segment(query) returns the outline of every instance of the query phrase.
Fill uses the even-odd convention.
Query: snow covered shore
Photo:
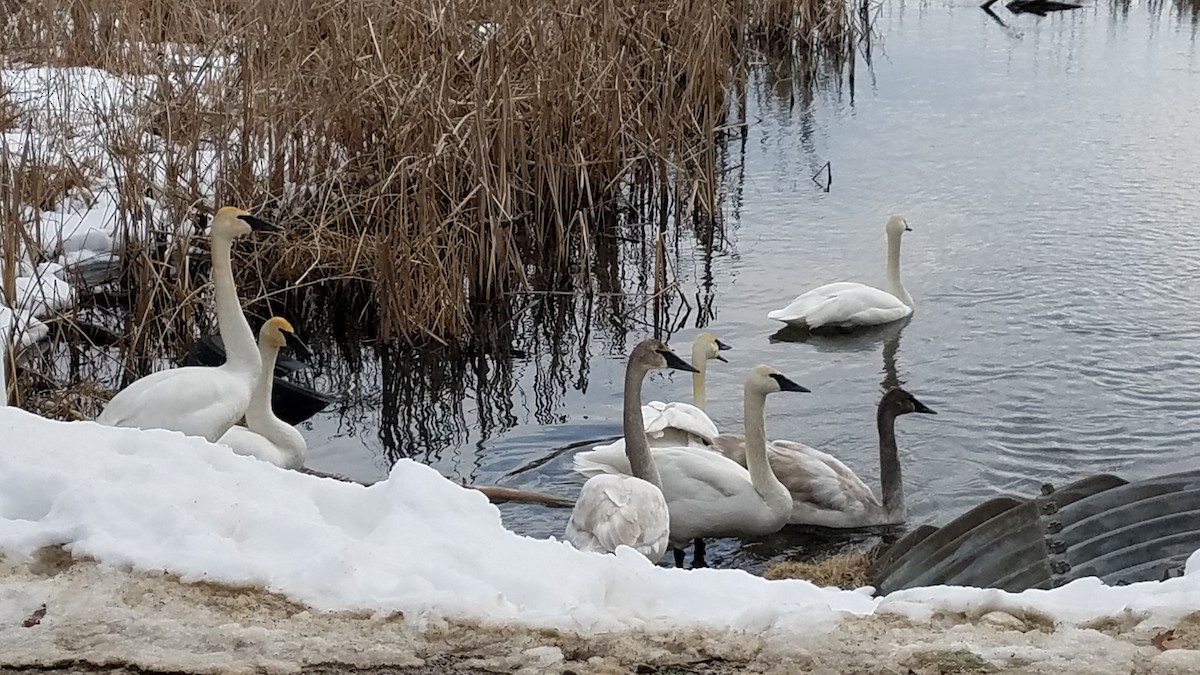
[[[222,659],[265,659],[279,645],[305,640],[273,624],[307,625],[317,639],[329,630],[313,627],[346,620],[365,635],[378,630],[399,630],[411,639],[469,624],[483,634],[500,630],[530,635],[637,636],[626,648],[653,652],[674,639],[731,656],[816,650],[830,631],[856,631],[852,626],[931,625],[950,617],[1006,616],[1018,624],[1031,617],[1079,640],[1112,639],[1078,626],[1115,621],[1141,633],[1174,624],[1200,607],[1200,576],[1195,555],[1182,578],[1115,588],[1087,579],[1056,590],[1010,594],[994,590],[955,588],[914,589],[875,599],[868,592],[818,588],[805,581],[768,581],[738,570],[679,570],[655,567],[636,554],[605,556],[580,553],[561,541],[527,539],[504,529],[497,509],[481,494],[457,486],[423,465],[402,460],[385,482],[365,487],[283,470],[173,432],[106,428],[89,422],[54,422],[13,408],[1,408],[0,425],[0,656],[30,664],[50,653],[69,654],[71,640],[53,640],[40,651],[32,637],[89,625],[103,633],[141,630],[151,645],[132,651],[173,665],[211,640],[256,645],[253,658],[221,647]],[[23,628],[20,622],[42,603],[54,608],[36,628]],[[106,654],[116,647],[96,633],[79,648]],[[209,624],[207,630],[172,628],[178,613]],[[47,573],[45,559],[55,551],[72,562]],[[178,629],[173,651],[152,635]],[[324,638],[295,649],[319,655]],[[377,644],[393,661],[400,652]]]

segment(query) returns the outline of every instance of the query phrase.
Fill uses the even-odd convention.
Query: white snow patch
[[[403,611],[408,617],[473,619],[586,632],[640,629],[722,628],[765,634],[829,629],[849,614],[897,613],[923,620],[939,610],[980,616],[997,609],[1017,615],[1036,610],[1068,625],[1133,610],[1157,622],[1169,622],[1200,607],[1200,577],[1193,568],[1179,578],[1112,588],[1088,578],[1054,590],[1014,594],[992,589],[936,587],[899,591],[877,600],[867,592],[820,588],[804,581],[769,581],[738,570],[658,568],[630,550],[609,556],[578,552],[565,543],[519,536],[503,528],[498,510],[480,493],[457,486],[421,463],[398,461],[387,480],[368,487],[287,471],[174,431],[109,428],[89,422],[60,423],[7,407],[0,417],[0,552],[26,558],[42,547],[63,543],[73,554],[140,571],[171,571],[184,579],[257,586],[286,595],[319,610]],[[16,611],[0,596],[0,617]]]

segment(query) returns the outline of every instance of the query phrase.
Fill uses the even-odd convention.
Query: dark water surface
[[[1194,11],[1170,4],[1102,3],[1042,18],[997,9],[1003,27],[971,3],[887,3],[880,13],[871,66],[860,62],[853,102],[847,87],[822,90],[811,96],[762,70],[751,82],[745,143],[733,142],[725,194],[725,237],[711,254],[691,236],[672,251],[684,298],[671,309],[684,326],[669,339],[685,355],[700,324],[734,346],[729,364],[710,364],[709,412],[722,429],[741,431],[741,382],[752,365],[770,362],[814,393],[778,394],[768,401],[768,435],[804,441],[838,456],[873,486],[879,478],[873,411],[885,378],[894,377],[940,415],[901,417],[898,427],[911,524],[943,522],[984,499],[1003,494],[1033,494],[1042,482],[1060,483],[1098,471],[1136,478],[1197,465],[1200,455],[1200,151],[1200,60]],[[304,426],[312,467],[364,479],[383,479],[395,457],[410,456],[457,480],[538,489],[574,496],[583,480],[570,470],[570,451],[531,468],[564,445],[618,434],[624,352],[652,330],[613,326],[614,300],[583,301],[548,296],[513,324],[515,358],[483,357],[451,362],[404,353],[366,362],[352,393],[356,403],[327,411]],[[915,318],[898,334],[796,343],[770,339],[780,326],[765,315],[813,286],[843,279],[883,284],[885,216],[902,211],[914,230],[904,238],[903,275],[917,305]],[[709,548],[716,565],[760,569],[766,559],[819,547],[807,532],[785,532],[759,544],[719,543]],[[506,524],[520,534],[561,537],[567,511],[505,505]],[[652,375],[645,400],[692,400],[688,376]],[[829,160],[834,178],[828,194],[809,178]]]

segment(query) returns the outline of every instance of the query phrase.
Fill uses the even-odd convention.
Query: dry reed
[[[716,131],[725,122],[730,74],[751,39],[839,52],[860,34],[851,8],[839,1],[784,0],[685,2],[631,0],[491,3],[463,0],[418,4],[373,0],[284,0],[215,4],[190,0],[52,0],[19,8],[4,35],[5,53],[37,63],[84,65],[147,77],[151,99],[123,129],[109,129],[106,139],[117,157],[130,157],[124,175],[145,181],[127,192],[161,191],[180,221],[197,201],[253,203],[292,226],[295,234],[269,253],[271,281],[298,282],[318,274],[363,275],[379,283],[384,335],[454,335],[462,325],[464,304],[525,286],[527,266],[554,263],[580,247],[616,206],[640,197],[647,202],[666,195],[671,217],[712,216]],[[159,178],[138,166],[143,131],[167,140]],[[213,194],[207,194],[194,157],[202,150],[212,155]],[[65,42],[57,28],[65,15],[77,25]]]
[[[655,243],[683,223],[710,234],[717,218],[722,145],[755,48],[847,59],[865,30],[855,7],[843,0],[564,0],[394,2],[389,0],[47,0],[37,3],[7,3],[0,43],[8,61],[49,66],[55,98],[75,103],[42,105],[0,80],[0,123],[66,140],[37,162],[42,173],[0,195],[0,226],[28,227],[21,208],[49,209],[65,193],[102,189],[116,194],[114,217],[124,240],[116,304],[122,381],[151,371],[161,359],[177,359],[199,331],[213,328],[203,295],[208,265],[200,230],[212,206],[237,202],[288,227],[287,235],[241,243],[236,253],[247,313],[259,318],[285,309],[301,323],[332,311],[320,305],[335,304],[345,324],[374,327],[369,336],[433,345],[472,338],[480,310],[527,291],[622,292],[622,256],[654,260]],[[96,73],[120,75],[123,89],[100,101],[80,100],[78,93]],[[656,275],[646,298],[678,292]],[[44,241],[34,257],[54,254]]]
[[[764,573],[764,579],[802,579],[807,580],[819,586],[834,586],[846,589],[858,589],[870,583],[869,569],[876,556],[875,551],[850,551],[832,555],[817,561],[786,561],[773,564]]]

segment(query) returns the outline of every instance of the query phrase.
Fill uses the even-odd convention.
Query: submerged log
[[[574,500],[547,493],[495,486],[480,486],[472,485],[467,487],[479,491],[486,495],[492,503],[497,504],[509,502],[518,503],[525,503],[542,505],[552,508],[574,508]]]
[[[496,486],[463,485],[464,488],[476,490],[486,495],[492,504],[511,503],[526,503],[546,506],[552,508],[574,508],[574,500],[547,493]],[[342,475],[303,467],[298,471],[309,475],[337,480],[345,482],[352,482],[370,486],[373,482],[354,480]]]
[[[1014,14],[1021,13],[1029,13],[1044,17],[1048,12],[1071,10],[1081,8],[1081,4],[1070,2],[1062,2],[1055,0],[1012,0],[1005,5],[1008,10]]]

